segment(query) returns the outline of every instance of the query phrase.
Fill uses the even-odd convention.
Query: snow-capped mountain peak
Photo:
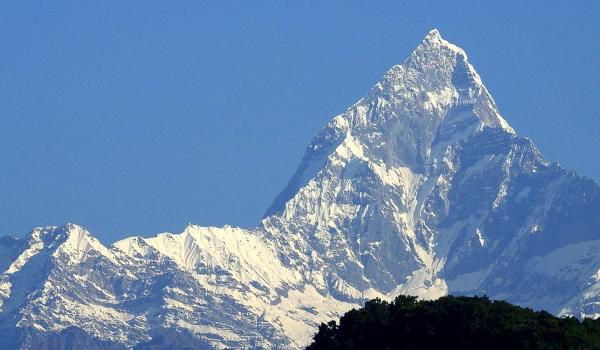
[[[424,173],[426,168],[442,160],[447,146],[457,144],[487,128],[495,128],[512,135],[514,131],[499,113],[495,103],[462,49],[444,40],[435,28],[425,38],[404,63],[391,68],[367,95],[334,119],[316,135],[309,145],[300,166],[288,185],[275,200],[265,216],[283,212],[285,205],[298,191],[301,186],[309,182],[326,164],[343,162],[353,158],[363,159],[371,164],[407,168],[414,173]]]
[[[0,238],[0,342],[2,348],[44,348],[52,337],[69,337],[71,326],[101,343],[130,348],[166,339],[201,348],[254,348],[277,349],[300,348],[308,343],[319,322],[329,320],[373,297],[388,298],[401,293],[433,298],[446,294],[483,294],[556,313],[600,316],[599,258],[594,255],[600,244],[600,189],[596,183],[545,160],[530,140],[518,136],[499,113],[495,103],[462,49],[448,42],[434,28],[401,65],[392,66],[364,96],[320,130],[308,146],[297,171],[255,229],[203,227],[190,225],[181,233],[162,233],[152,237],[129,237],[106,247],[81,226],[36,228],[25,239]]]
[[[467,54],[463,49],[447,41],[443,38],[439,30],[434,28],[435,29],[430,30],[421,43],[411,54],[407,60],[407,63],[416,56],[422,56],[426,54],[432,54],[438,56],[441,54],[449,56],[458,55],[462,60],[467,60]]]

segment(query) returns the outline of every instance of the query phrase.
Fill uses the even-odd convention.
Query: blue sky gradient
[[[568,2],[548,1],[481,2],[431,1],[397,2],[287,2],[107,1],[97,2],[63,1],[41,2],[1,1],[0,6],[0,148],[0,234],[22,235],[39,225],[83,224],[106,243],[131,234],[149,235],[163,231],[181,231],[185,224],[253,226],[294,172],[310,138],[333,117],[365,94],[391,65],[401,63],[432,27],[438,28],[446,39],[464,48],[499,106],[501,113],[520,134],[531,138],[547,157],[596,180],[600,179],[600,120],[597,105],[600,82],[600,6],[597,1]]]

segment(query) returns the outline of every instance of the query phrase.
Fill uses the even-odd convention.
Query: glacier
[[[600,189],[595,182],[544,158],[529,138],[520,137],[499,112],[495,102],[462,49],[444,40],[438,30],[432,30],[402,64],[394,66],[360,100],[332,120],[312,139],[294,176],[268,209],[257,228],[187,226],[182,233],[162,233],[152,237],[128,237],[106,247],[82,226],[71,224],[36,228],[24,238],[0,238],[0,346],[7,349],[75,348],[156,349],[179,343],[202,349],[250,348],[263,349],[300,349],[308,344],[319,323],[333,319],[371,298],[390,298],[403,293],[429,299],[449,294],[485,295],[561,315],[600,317]]]

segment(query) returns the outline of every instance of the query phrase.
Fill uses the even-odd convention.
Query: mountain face
[[[402,65],[393,66],[367,95],[334,119],[313,138],[296,173],[254,229],[189,226],[180,234],[163,233],[151,238],[131,237],[105,247],[80,225],[38,228],[22,239],[0,238],[0,348],[108,348],[165,349],[171,347],[203,349],[246,348],[285,349],[307,346],[319,323],[337,317],[373,297],[390,298],[403,293],[431,299],[448,294],[482,294],[561,315],[600,317],[600,189],[596,183],[546,160],[529,139],[517,135],[503,117],[462,49],[446,41],[433,29]]]

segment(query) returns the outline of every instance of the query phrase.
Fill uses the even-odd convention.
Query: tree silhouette
[[[312,343],[306,350],[342,349],[346,350],[359,349],[430,349],[435,348],[470,349],[600,349],[600,321],[589,319],[581,321],[573,317],[559,318],[544,311],[538,311],[513,305],[503,301],[493,301],[486,297],[464,297],[448,296],[432,301],[418,301],[414,296],[399,296],[391,303],[377,299],[368,301],[361,310],[353,309],[341,317],[339,324],[335,321],[320,325]]]

